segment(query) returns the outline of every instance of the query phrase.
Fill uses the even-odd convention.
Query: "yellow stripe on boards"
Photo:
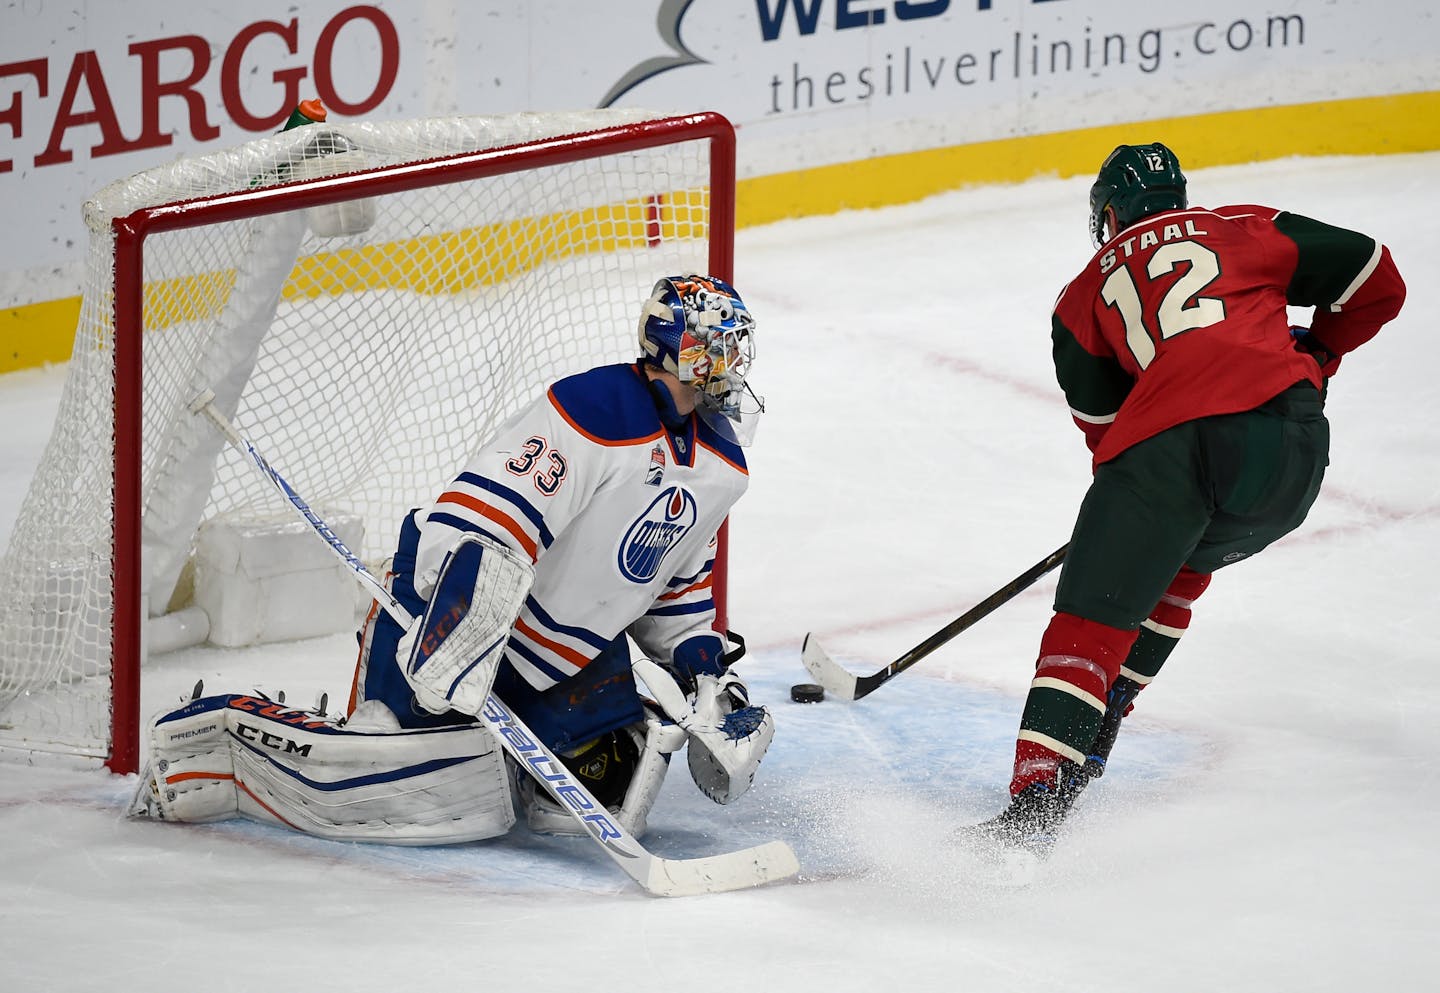
[[[747,227],[792,218],[895,205],[970,186],[1013,183],[1042,176],[1066,177],[1092,174],[1105,155],[1117,144],[1161,140],[1175,149],[1188,170],[1295,156],[1370,155],[1440,150],[1440,91],[1248,109],[1008,139],[882,157],[739,181],[737,193],[737,227]],[[453,292],[494,281],[549,257],[524,247],[525,227],[519,221],[502,232],[481,233],[477,237],[502,236],[520,248],[520,261],[503,264],[486,262],[434,286],[416,276],[415,253],[454,249],[433,239],[419,239],[388,247],[372,281],[346,275],[356,267],[340,253],[310,259],[286,295],[320,295],[350,289],[392,287],[432,293]],[[69,359],[80,307],[79,297],[0,309],[0,373]],[[638,244],[643,224],[628,204],[612,217],[575,218],[573,223],[616,224],[615,244]],[[695,237],[700,226],[666,207],[662,237]],[[163,326],[178,316],[147,295],[147,315],[153,311]],[[210,277],[219,288],[227,277]],[[695,202],[692,190],[684,202]]]
[[[380,289],[401,290],[429,295],[454,294],[501,283],[548,263],[591,253],[635,250],[651,243],[705,238],[708,227],[708,189],[689,189],[592,208],[498,223],[460,231],[307,256],[292,270],[281,292],[286,301]],[[79,297],[54,302],[26,305],[0,314],[0,339],[6,347],[0,373],[70,358],[81,302]],[[145,284],[142,317],[146,331],[158,331],[182,323],[212,318],[222,310],[235,284],[235,271],[226,269]]]
[[[66,299],[29,304],[0,309],[0,374],[70,360],[74,337],[81,306],[79,296]]]
[[[702,190],[665,195],[656,201],[640,200],[540,218],[529,218],[360,249],[310,256],[300,262],[284,289],[285,300],[377,289],[403,290],[430,295],[452,294],[501,283],[545,264],[584,254],[641,249],[653,240],[670,241],[704,237],[706,224],[698,220],[707,212],[690,208],[709,199]],[[444,265],[430,264],[436,259],[446,261]]]
[[[1108,153],[1118,144],[1161,141],[1174,148],[1186,169],[1245,163],[1294,156],[1392,154],[1440,149],[1440,95],[1440,91],[1224,112],[998,140],[874,158],[741,181],[737,194],[737,226],[745,227],[797,217],[895,205],[970,186],[1013,183],[1044,176],[1065,177],[1093,174]]]

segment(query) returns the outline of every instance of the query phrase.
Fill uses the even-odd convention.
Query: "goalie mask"
[[[1185,208],[1188,204],[1186,180],[1177,157],[1167,146],[1157,143],[1142,145],[1119,145],[1105,160],[1090,191],[1090,230],[1095,247],[1103,245],[1107,240],[1148,215],[1168,210]],[[1111,222],[1111,232],[1106,232],[1106,221]]]
[[[739,295],[727,282],[713,277],[689,275],[668,277],[657,282],[641,313],[638,330],[642,361],[670,373],[697,392],[697,411],[715,430],[745,446],[753,438],[757,416],[764,411],[764,403],[745,382],[755,352],[754,337],[755,322]]]

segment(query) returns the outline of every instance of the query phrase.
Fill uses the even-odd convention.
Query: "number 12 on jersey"
[[[1161,298],[1153,314],[1146,314],[1132,268],[1139,260],[1122,264],[1107,277],[1101,288],[1101,296],[1105,303],[1118,311],[1125,325],[1127,343],[1140,369],[1146,369],[1156,356],[1156,340],[1164,340],[1186,331],[1211,326],[1226,317],[1224,302],[1218,298],[1198,295],[1220,276],[1219,256],[1201,243],[1189,240],[1162,245],[1148,259],[1144,266],[1146,282],[1154,282],[1184,265],[1185,270]]]

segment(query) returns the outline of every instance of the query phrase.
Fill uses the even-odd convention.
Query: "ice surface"
[[[840,662],[867,673],[891,661],[1062,543],[1088,478],[1088,456],[1056,389],[1049,363],[1048,312],[1056,293],[1088,257],[1085,179],[956,192],[911,206],[787,222],[740,232],[735,282],[760,323],[754,382],[769,404],[751,459],[752,489],[732,516],[732,624],[751,645],[741,669],[777,714],[778,736],[753,791],[729,808],[709,803],[674,766],[646,842],[660,854],[694,857],[782,837],[800,854],[802,878],[758,890],[669,901],[645,896],[588,842],[526,835],[456,849],[422,850],[332,844],[242,822],[200,828],[127,821],[122,814],[134,781],[38,761],[0,762],[0,988],[17,993],[92,991],[487,989],[661,991],[758,988],[793,993],[890,990],[1103,993],[1407,990],[1435,988],[1440,767],[1432,755],[1440,711],[1435,564],[1440,545],[1440,401],[1434,340],[1440,236],[1439,154],[1282,161],[1192,173],[1196,204],[1267,203],[1374,233],[1390,246],[1411,288],[1405,313],[1346,364],[1332,385],[1333,455],[1326,487],[1308,525],[1255,560],[1218,574],[1183,645],[1127,724],[1106,778],[1091,790],[1052,859],[1025,888],[988,886],[943,844],[952,827],[989,815],[1003,803],[1013,733],[1054,584],[1052,575],[862,702],[789,703],[805,630],[815,630]],[[179,700],[200,677],[211,690],[285,689],[293,702],[347,691],[354,639],[342,636],[264,649],[188,650],[158,659],[145,678],[146,714]],[[0,376],[0,537],[7,534],[53,418],[63,368]]]

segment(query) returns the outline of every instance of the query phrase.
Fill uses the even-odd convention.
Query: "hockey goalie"
[[[407,627],[375,608],[361,630],[359,659],[346,716],[330,717],[255,695],[201,696],[152,720],[149,759],[132,809],[135,816],[200,823],[239,815],[332,839],[403,844],[443,844],[480,840],[509,832],[519,815],[535,832],[584,834],[581,822],[518,767],[480,715],[492,697],[502,700],[633,835],[642,835],[672,756],[683,748],[696,786],[719,804],[746,793],[774,735],[773,716],[751,702],[732,665],[744,651],[716,632],[711,578],[718,529],[748,484],[744,453],[763,405],[746,381],[754,353],[755,322],[734,288],[718,278],[689,275],[661,278],[640,311],[638,359],[561,378],[478,449],[433,504],[406,517],[384,584],[415,621]],[[631,641],[645,657],[631,659]]]

